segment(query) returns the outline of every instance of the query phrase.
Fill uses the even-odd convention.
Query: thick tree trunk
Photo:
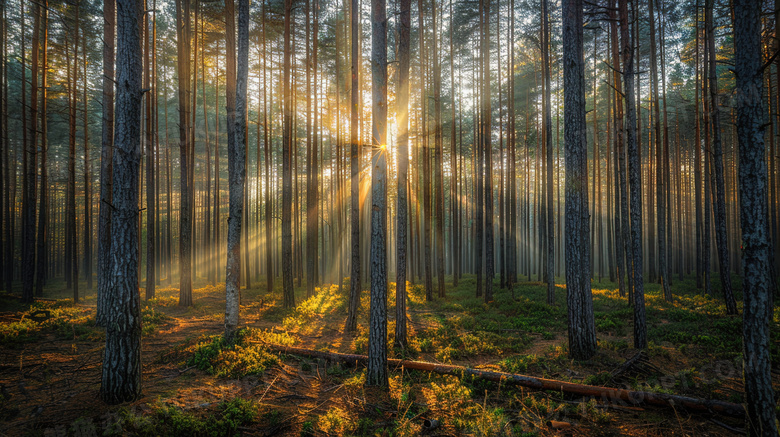
[[[227,42],[226,49],[228,61],[226,94],[228,103],[227,122],[228,129],[233,131],[228,143],[228,165],[230,197],[228,227],[226,277],[225,339],[231,343],[239,322],[241,239],[242,218],[244,214],[246,160],[245,137],[246,133],[248,64],[249,0],[239,0],[238,23],[238,56],[236,69],[235,14],[233,0],[227,0],[225,5]]]
[[[360,21],[359,0],[352,0],[350,17],[351,41],[351,80],[350,145],[350,193],[351,197],[350,218],[350,239],[351,255],[350,294],[348,314],[345,328],[349,332],[354,332],[357,327],[357,313],[360,302],[360,295],[362,286],[361,279],[360,232],[360,153],[361,149],[358,136],[359,76],[360,68],[358,56],[358,36]]]
[[[563,34],[564,125],[566,174],[565,255],[569,326],[568,331],[570,356],[574,359],[582,360],[591,358],[596,352],[595,326],[590,285],[589,265],[590,247],[588,240],[589,223],[586,167],[587,163],[587,130],[585,114],[585,94],[583,48],[583,0],[564,0],[562,4]]]
[[[387,90],[387,28],[385,0],[372,0],[372,132],[372,191],[371,232],[371,290],[368,357],[366,380],[366,386],[388,386],[387,350],[387,290],[388,286],[387,269]]]
[[[113,200],[111,262],[107,299],[109,303],[106,318],[106,347],[104,353],[100,394],[102,400],[109,404],[117,404],[137,399],[141,392],[141,321],[137,274],[139,268],[138,255],[138,210],[140,151],[140,134],[142,86],[142,56],[139,25],[142,21],[142,3],[138,0],[117,0],[117,66],[116,125],[114,143],[117,152],[113,156]]]
[[[775,401],[772,385],[770,349],[770,328],[773,307],[770,256],[771,247],[767,218],[768,209],[767,194],[767,169],[765,161],[763,91],[760,25],[761,4],[750,0],[734,0],[734,27],[737,121],[737,128],[739,139],[739,182],[740,220],[742,231],[744,272],[743,281],[743,356],[745,395],[748,431],[751,436],[776,436],[778,432],[775,411]]]
[[[407,345],[407,322],[406,307],[407,293],[406,289],[407,267],[407,249],[408,195],[407,186],[408,182],[409,152],[408,148],[409,132],[409,101],[410,89],[409,78],[410,54],[411,0],[401,0],[400,5],[398,50],[397,57],[399,64],[398,69],[396,118],[398,126],[397,150],[398,162],[398,185],[396,227],[396,309],[395,344],[404,349]]]

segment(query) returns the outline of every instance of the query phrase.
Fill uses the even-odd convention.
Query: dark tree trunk
[[[546,263],[547,303],[552,306],[555,302],[555,284],[554,221],[553,188],[553,158],[552,135],[551,103],[550,98],[551,90],[549,48],[549,39],[548,0],[542,0],[542,68],[544,80],[544,125],[545,131],[543,135],[545,143],[544,147],[546,154],[546,201],[546,222],[541,225],[546,228],[545,235],[546,239],[543,245],[546,249]],[[582,58],[581,52],[578,57]]]
[[[101,399],[108,404],[117,404],[137,399],[141,392],[141,323],[137,273],[139,269],[138,250],[138,204],[139,188],[141,100],[142,96],[142,55],[139,24],[142,20],[142,3],[138,0],[117,0],[117,65],[116,125],[114,143],[117,152],[113,156],[113,206],[111,244],[111,263],[107,298],[106,331],[106,347],[104,352],[100,393]]]
[[[351,80],[350,145],[350,169],[351,175],[350,180],[351,205],[350,212],[351,230],[350,245],[351,260],[350,293],[348,315],[346,323],[346,330],[353,333],[357,327],[357,312],[360,301],[361,284],[360,255],[360,225],[359,221],[360,213],[359,184],[360,180],[360,148],[358,136],[358,122],[359,89],[358,80],[360,67],[358,57],[358,27],[360,22],[359,17],[360,13],[358,0],[351,0]]]
[[[307,54],[312,43],[315,47],[312,51],[313,57],[306,63],[307,113],[307,178],[306,201],[306,242],[307,296],[312,296],[317,283],[318,251],[319,238],[318,217],[319,213],[318,204],[319,200],[318,191],[318,153],[317,128],[316,123],[312,132],[312,115],[316,121],[316,107],[313,115],[311,111],[312,99],[316,105],[316,69],[314,73],[314,83],[312,87],[311,73],[312,68],[316,68],[316,48],[318,38],[315,32],[313,39],[309,37],[309,20],[307,19],[306,31],[307,35]],[[307,17],[310,13],[308,5],[311,0],[307,0]]]
[[[623,74],[626,103],[626,138],[629,165],[630,205],[632,259],[629,265],[633,264],[630,272],[633,279],[633,300],[629,300],[634,305],[634,347],[640,349],[647,348],[647,329],[646,325],[643,284],[642,241],[642,212],[639,147],[637,143],[636,132],[637,127],[636,116],[636,105],[634,91],[634,76],[633,37],[629,36],[629,21],[627,0],[619,0],[619,7],[621,31],[621,40],[623,48]]]
[[[33,303],[34,297],[36,205],[37,167],[37,113],[39,37],[40,29],[40,14],[36,12],[33,27],[31,78],[29,109],[29,117],[28,115],[26,93],[26,78],[24,36],[22,36],[22,104],[23,131],[24,137],[23,169],[22,236],[22,271],[23,287],[22,291],[23,301],[27,303]],[[21,11],[24,15],[24,1],[21,1]],[[25,33],[24,21],[22,21],[22,33]],[[35,7],[37,12],[39,7],[36,2]]]
[[[195,188],[191,185],[192,175],[191,147],[193,148],[190,125],[190,79],[190,2],[185,0],[176,0],[177,26],[178,84],[180,159],[181,176],[180,181],[181,188],[180,199],[180,236],[179,240],[180,252],[179,261],[180,279],[179,306],[192,306],[192,214],[191,191]]]
[[[145,94],[146,172],[146,239],[147,243],[146,254],[146,301],[155,297],[156,275],[157,236],[156,207],[156,179],[157,175],[154,164],[154,141],[155,133],[153,129],[153,101],[154,93],[150,91]],[[149,19],[151,14],[144,14],[144,42],[145,46],[144,63],[144,88],[149,90],[154,89],[151,80],[150,50],[154,40],[154,36],[150,31]],[[89,269],[85,263],[85,273]]]
[[[396,228],[397,235],[396,258],[396,309],[395,344],[404,349],[407,345],[407,322],[406,307],[407,293],[406,288],[407,266],[407,251],[408,193],[407,189],[408,179],[409,156],[408,145],[409,130],[408,113],[410,89],[409,80],[410,54],[411,0],[400,0],[400,6],[399,37],[397,58],[399,62],[398,70],[396,119],[398,124],[398,184]]]
[[[494,239],[493,218],[492,153],[491,132],[491,96],[490,73],[490,0],[483,0],[484,12],[484,30],[482,43],[483,65],[483,88],[482,115],[484,158],[486,163],[485,172],[484,194],[485,220],[485,302],[491,302],[493,298],[494,256],[493,244]]]
[[[708,16],[707,23],[708,43],[710,58],[709,67],[709,79],[710,103],[713,146],[713,162],[715,169],[715,216],[716,238],[719,262],[721,285],[726,305],[727,314],[737,314],[737,308],[731,285],[729,252],[726,222],[725,187],[724,177],[723,154],[719,118],[717,76],[713,21],[713,0],[708,0],[709,5],[706,9]]]
[[[566,175],[565,187],[566,201],[565,225],[566,271],[569,326],[568,331],[570,356],[574,359],[582,360],[591,358],[596,352],[595,326],[590,286],[589,261],[590,252],[588,238],[589,229],[587,183],[587,130],[585,114],[585,94],[583,50],[583,0],[564,0],[562,4],[563,30],[564,124]]]
[[[293,199],[292,162],[294,145],[292,141],[293,127],[293,113],[292,88],[290,72],[291,60],[291,40],[292,0],[285,0],[284,5],[284,60],[283,85],[284,89],[283,104],[283,153],[282,228],[282,259],[284,308],[292,308],[295,304],[295,300],[293,284],[293,250],[292,227],[292,205]]]
[[[667,240],[666,222],[668,213],[666,206],[665,170],[669,164],[668,160],[664,163],[661,139],[660,109],[656,35],[654,8],[655,0],[648,0],[649,25],[651,54],[650,53],[653,118],[653,127],[656,157],[656,199],[657,203],[656,218],[658,245],[658,254],[659,278],[662,285],[664,298],[668,301],[672,300],[668,273],[666,244]]]
[[[366,386],[388,386],[387,346],[387,290],[388,286],[387,265],[387,146],[386,138],[387,126],[387,28],[385,0],[372,0],[372,119],[373,130],[372,177],[371,245],[371,293],[369,330],[368,361],[366,375]]]
[[[48,149],[47,132],[48,128],[47,119],[48,112],[47,107],[48,35],[48,0],[43,0],[42,6],[36,5],[37,13],[41,15],[43,33],[42,62],[42,71],[40,124],[41,128],[41,158],[40,201],[38,221],[37,251],[38,255],[37,260],[35,292],[36,296],[41,297],[43,293],[43,287],[48,278],[49,264],[48,221],[49,223],[48,212],[49,207],[48,200],[48,176],[47,161]]]
[[[434,149],[435,207],[436,227],[435,232],[436,242],[437,294],[440,298],[445,296],[445,288],[444,231],[444,194],[443,161],[443,134],[441,100],[441,68],[439,58],[439,40],[438,36],[436,0],[433,0],[432,14],[433,18],[433,68],[434,102],[434,142]]]
[[[775,413],[775,401],[772,385],[770,347],[770,328],[773,307],[770,256],[771,247],[767,218],[768,209],[767,194],[767,169],[765,160],[762,67],[760,25],[761,4],[750,0],[734,0],[734,29],[737,119],[737,128],[739,139],[739,181],[740,221],[742,229],[744,278],[743,283],[743,354],[745,397],[747,413],[746,422],[750,436],[776,436],[778,432]]]

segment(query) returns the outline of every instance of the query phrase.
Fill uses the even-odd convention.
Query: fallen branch
[[[490,381],[526,387],[538,390],[547,390],[591,397],[598,397],[603,402],[635,406],[647,405],[661,407],[681,407],[694,412],[715,413],[735,417],[744,418],[745,412],[743,405],[723,401],[699,399],[685,396],[586,385],[569,382],[501,372],[479,370],[459,366],[407,360],[387,359],[390,367],[433,372],[441,374],[460,376],[469,375]],[[368,357],[363,355],[328,352],[270,344],[266,344],[270,349],[278,352],[344,362],[367,363]]]

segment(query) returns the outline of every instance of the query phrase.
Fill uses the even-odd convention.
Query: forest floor
[[[75,304],[62,283],[51,284],[45,295],[48,300],[24,306],[14,296],[0,295],[0,435],[108,435],[407,436],[422,435],[424,419],[437,420],[440,425],[426,435],[450,436],[549,435],[734,435],[744,428],[744,420],[688,413],[683,410],[618,406],[552,392],[540,392],[478,380],[391,368],[390,390],[365,389],[365,368],[270,352],[264,342],[344,353],[367,354],[368,294],[362,296],[357,333],[344,333],[347,306],[346,287],[324,286],[306,300],[305,289],[297,289],[296,309],[282,309],[280,288],[269,294],[262,283],[242,292],[241,321],[245,328],[236,347],[226,349],[221,341],[224,313],[224,284],[210,287],[201,280],[196,283],[193,307],[178,307],[178,289],[159,286],[154,300],[142,301],[142,338],[143,394],[137,401],[119,406],[106,406],[98,399],[104,333],[94,326],[95,304],[94,290]],[[726,316],[722,298],[698,295],[692,279],[674,282],[675,303],[664,302],[657,284],[646,284],[649,347],[645,359],[616,377],[612,373],[638,352],[632,348],[632,311],[611,282],[593,282],[593,295],[599,351],[590,361],[575,362],[567,358],[565,287],[556,287],[556,306],[546,306],[546,286],[528,281],[516,285],[513,292],[497,289],[493,303],[474,297],[475,278],[467,276],[454,288],[448,277],[447,297],[426,303],[421,286],[409,285],[409,346],[406,351],[392,350],[390,356],[537,376],[581,383],[742,402],[741,316]],[[780,391],[780,309],[775,306],[772,330],[773,383]],[[393,344],[395,285],[390,283],[388,334]],[[739,278],[735,278],[736,297],[741,298]]]

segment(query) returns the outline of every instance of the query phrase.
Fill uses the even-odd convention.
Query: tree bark
[[[192,306],[192,213],[191,192],[194,188],[191,184],[191,175],[193,171],[191,157],[192,140],[190,125],[190,82],[191,78],[190,69],[190,2],[185,0],[176,0],[177,23],[178,87],[180,158],[180,191],[179,230],[180,234],[179,243],[180,252],[179,261],[180,280],[179,301],[179,306]]]
[[[239,0],[238,23],[238,36],[237,69],[236,67],[235,14],[233,0],[227,0],[225,5],[227,42],[226,47],[228,61],[226,94],[228,97],[227,128],[233,131],[228,146],[229,199],[230,205],[228,224],[226,283],[225,339],[231,343],[239,323],[240,291],[241,230],[244,212],[246,160],[245,138],[246,132],[248,64],[249,0]]]
[[[713,0],[708,0],[709,6],[705,9],[708,14],[707,25],[709,53],[710,54],[709,73],[710,106],[711,114],[710,118],[712,127],[713,161],[715,169],[715,223],[721,285],[726,305],[727,314],[737,314],[736,302],[732,290],[730,274],[730,259],[726,221],[725,189],[722,142],[721,141],[720,120],[718,104],[718,90],[713,20],[714,8]]]
[[[588,240],[589,223],[588,216],[587,172],[587,130],[585,114],[585,94],[583,48],[583,0],[564,0],[562,4],[563,32],[564,128],[566,175],[565,188],[566,200],[565,227],[565,256],[569,326],[568,331],[570,356],[574,359],[582,360],[591,358],[596,353],[596,339],[589,270],[590,246]]]
[[[351,80],[350,145],[350,181],[351,205],[350,212],[351,255],[350,294],[346,330],[353,333],[357,327],[357,313],[360,302],[360,294],[362,286],[361,280],[360,231],[360,195],[359,191],[360,175],[360,148],[358,136],[359,76],[360,67],[358,57],[358,27],[360,22],[359,18],[360,14],[358,0],[352,0],[350,17],[351,39]]]
[[[48,226],[49,221],[48,212],[49,208],[48,197],[48,170],[47,166],[48,144],[48,125],[47,121],[48,113],[47,107],[48,37],[48,0],[43,0],[42,5],[36,5],[37,13],[41,15],[43,34],[41,88],[41,110],[40,115],[41,137],[41,163],[40,190],[37,245],[37,261],[35,291],[37,297],[43,297],[43,286],[47,282],[49,269],[49,258]]]
[[[385,0],[372,0],[372,132],[372,202],[371,221],[371,289],[368,358],[366,377],[366,386],[388,386],[387,347],[387,290],[388,286],[387,269],[387,141],[387,28]]]
[[[763,91],[760,25],[761,4],[748,0],[735,0],[733,10],[735,54],[737,129],[739,140],[739,185],[740,221],[742,230],[744,274],[743,279],[743,356],[745,395],[748,433],[752,436],[776,436],[778,432],[775,411],[775,401],[772,385],[770,347],[770,328],[773,307],[770,256],[771,245],[767,220],[768,207],[767,190],[767,169],[765,161]]]
[[[409,152],[408,148],[409,130],[409,103],[410,87],[409,80],[410,54],[411,0],[400,0],[398,51],[397,56],[399,63],[398,69],[396,118],[398,126],[398,135],[397,139],[398,149],[398,165],[396,234],[396,309],[395,344],[404,349],[407,345],[407,322],[406,307],[407,293],[406,288],[407,266],[407,249],[408,195],[407,186],[408,182]]]
[[[291,33],[292,11],[292,0],[284,0],[284,36],[283,109],[283,173],[282,182],[283,186],[282,193],[282,259],[284,308],[292,308],[295,304],[293,281],[293,254],[292,223],[292,204],[293,200],[292,185],[292,159],[294,145],[292,144],[293,116],[292,88],[290,71],[291,61]]]
[[[640,174],[641,170],[640,165],[639,147],[637,141],[636,105],[634,91],[634,75],[633,36],[629,36],[629,21],[627,0],[619,0],[619,7],[621,30],[621,40],[623,47],[623,74],[626,103],[626,142],[628,147],[629,167],[630,203],[632,262],[633,293],[634,319],[634,347],[640,349],[647,348],[647,330],[645,318],[645,310],[643,284],[642,215],[642,200]]]
[[[141,320],[137,273],[139,268],[138,257],[138,211],[140,148],[140,134],[142,87],[142,55],[139,24],[142,20],[142,3],[138,0],[117,0],[117,65],[116,125],[114,141],[116,152],[113,156],[113,199],[111,260],[107,317],[106,330],[106,347],[104,352],[100,393],[101,399],[108,404],[116,404],[137,399],[141,392]]]
[[[545,131],[543,135],[545,143],[544,147],[546,154],[546,178],[545,182],[546,190],[545,196],[546,222],[541,225],[546,228],[544,247],[546,247],[546,265],[547,301],[548,305],[555,305],[555,282],[554,221],[553,188],[553,155],[551,105],[550,96],[551,92],[549,44],[549,33],[548,0],[542,0],[542,68],[544,79],[544,125]],[[584,64],[582,67],[584,72]]]

